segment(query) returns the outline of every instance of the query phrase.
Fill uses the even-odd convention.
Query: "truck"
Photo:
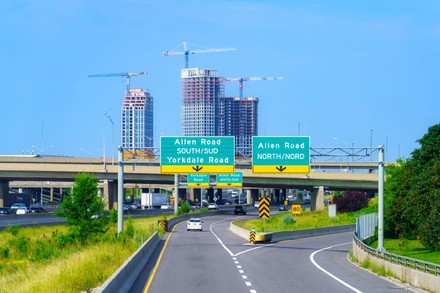
[[[144,209],[160,208],[161,205],[169,202],[168,197],[166,194],[158,193],[141,193],[141,208]]]

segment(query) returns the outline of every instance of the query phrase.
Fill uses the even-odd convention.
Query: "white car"
[[[18,216],[20,214],[24,214],[28,213],[28,211],[26,207],[21,207],[16,209],[15,208],[15,212]]]
[[[218,205],[215,203],[209,203],[208,208],[208,210],[218,210]]]
[[[202,231],[202,225],[203,221],[199,218],[190,218],[187,222],[187,231],[192,230],[197,230]]]
[[[255,208],[259,208],[259,201],[255,201],[254,206]]]
[[[11,207],[12,212],[18,214],[24,214],[28,212],[28,210],[25,204],[23,203],[14,203]]]
[[[170,204],[166,203],[165,203],[161,205],[161,209],[172,209],[172,206]]]

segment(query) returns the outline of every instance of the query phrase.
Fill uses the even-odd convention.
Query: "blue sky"
[[[1,101],[0,130],[1,136],[0,155],[36,153],[59,155],[103,157],[105,135],[106,156],[111,157],[112,139],[112,124],[104,115],[106,111],[115,123],[115,146],[120,140],[120,111],[125,85],[124,77],[88,78],[88,74],[148,71],[148,76],[131,78],[132,87],[150,88],[155,104],[155,143],[158,147],[160,135],[180,135],[180,70],[184,65],[184,56],[163,56],[161,52],[173,49],[182,50],[182,42],[213,48],[235,47],[238,51],[232,52],[190,55],[190,67],[216,68],[222,77],[283,76],[283,81],[249,81],[244,84],[244,96],[259,96],[259,134],[269,136],[309,135],[312,147],[369,146],[371,135],[374,146],[387,143],[387,160],[394,161],[399,154],[406,158],[419,145],[415,142],[425,134],[429,126],[439,123],[440,1],[241,1],[149,0],[63,1],[33,0],[10,1],[0,0],[0,73]],[[238,96],[238,83],[226,83],[226,94]]]

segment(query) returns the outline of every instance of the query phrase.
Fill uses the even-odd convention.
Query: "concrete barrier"
[[[142,246],[127,259],[124,263],[102,286],[98,288],[96,292],[128,292],[131,287],[145,264],[149,259],[152,254],[159,243],[160,239],[156,231]]]
[[[257,233],[257,239],[259,235],[264,235],[262,239],[265,241],[271,240],[277,242],[277,241],[290,240],[299,238],[303,238],[316,236],[325,235],[348,232],[353,232],[355,228],[355,224],[348,225],[327,227],[310,229],[299,230],[278,232],[264,233]],[[248,239],[249,234],[249,230],[239,227],[235,225],[231,221],[230,227],[230,231],[242,238]]]
[[[422,289],[427,290],[430,292],[440,292],[440,276],[438,276],[408,267],[400,264],[392,263],[388,261],[381,259],[370,254],[365,250],[356,241],[353,237],[353,255],[357,260],[360,264],[367,259],[368,259],[370,263],[374,263],[378,267],[384,267],[386,271],[391,272],[392,275],[403,282],[405,282]]]

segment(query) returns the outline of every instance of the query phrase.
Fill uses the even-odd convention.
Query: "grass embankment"
[[[275,232],[306,229],[350,224],[354,224],[356,220],[354,216],[350,214],[339,214],[335,217],[328,217],[328,212],[326,208],[325,210],[310,212],[312,211],[301,211],[301,215],[293,217],[294,221],[288,220],[290,218],[291,212],[281,212],[266,219],[257,219],[242,221],[236,221],[233,223],[242,228],[249,230],[253,228],[258,232]]]
[[[111,228],[104,234],[89,240],[87,244],[78,243],[66,237],[67,228],[63,226],[37,227],[22,228],[12,227],[0,232],[0,292],[79,292],[102,285],[125,261],[143,243],[157,230],[157,222],[161,217],[154,217],[150,218],[133,219],[131,223],[125,220],[123,235],[117,236],[117,224],[112,224]]]
[[[310,210],[302,210],[301,215],[293,217],[294,221],[289,220],[290,211],[282,212],[270,217],[265,220],[263,219],[259,219],[244,221],[237,221],[233,223],[244,229],[248,229],[249,230],[253,228],[258,232],[275,232],[296,230],[318,228],[333,226],[347,225],[356,223],[356,217],[371,213],[377,213],[377,198],[372,198],[369,202],[367,207],[359,211],[351,213],[337,213],[336,217],[329,218],[327,207],[324,210],[311,212]]]
[[[436,264],[440,264],[440,251],[433,251],[426,248],[422,246],[419,240],[394,239],[384,239],[384,246],[387,251],[394,254],[404,256],[415,259],[422,260]],[[375,240],[370,246],[374,248],[377,248],[378,243]]]

